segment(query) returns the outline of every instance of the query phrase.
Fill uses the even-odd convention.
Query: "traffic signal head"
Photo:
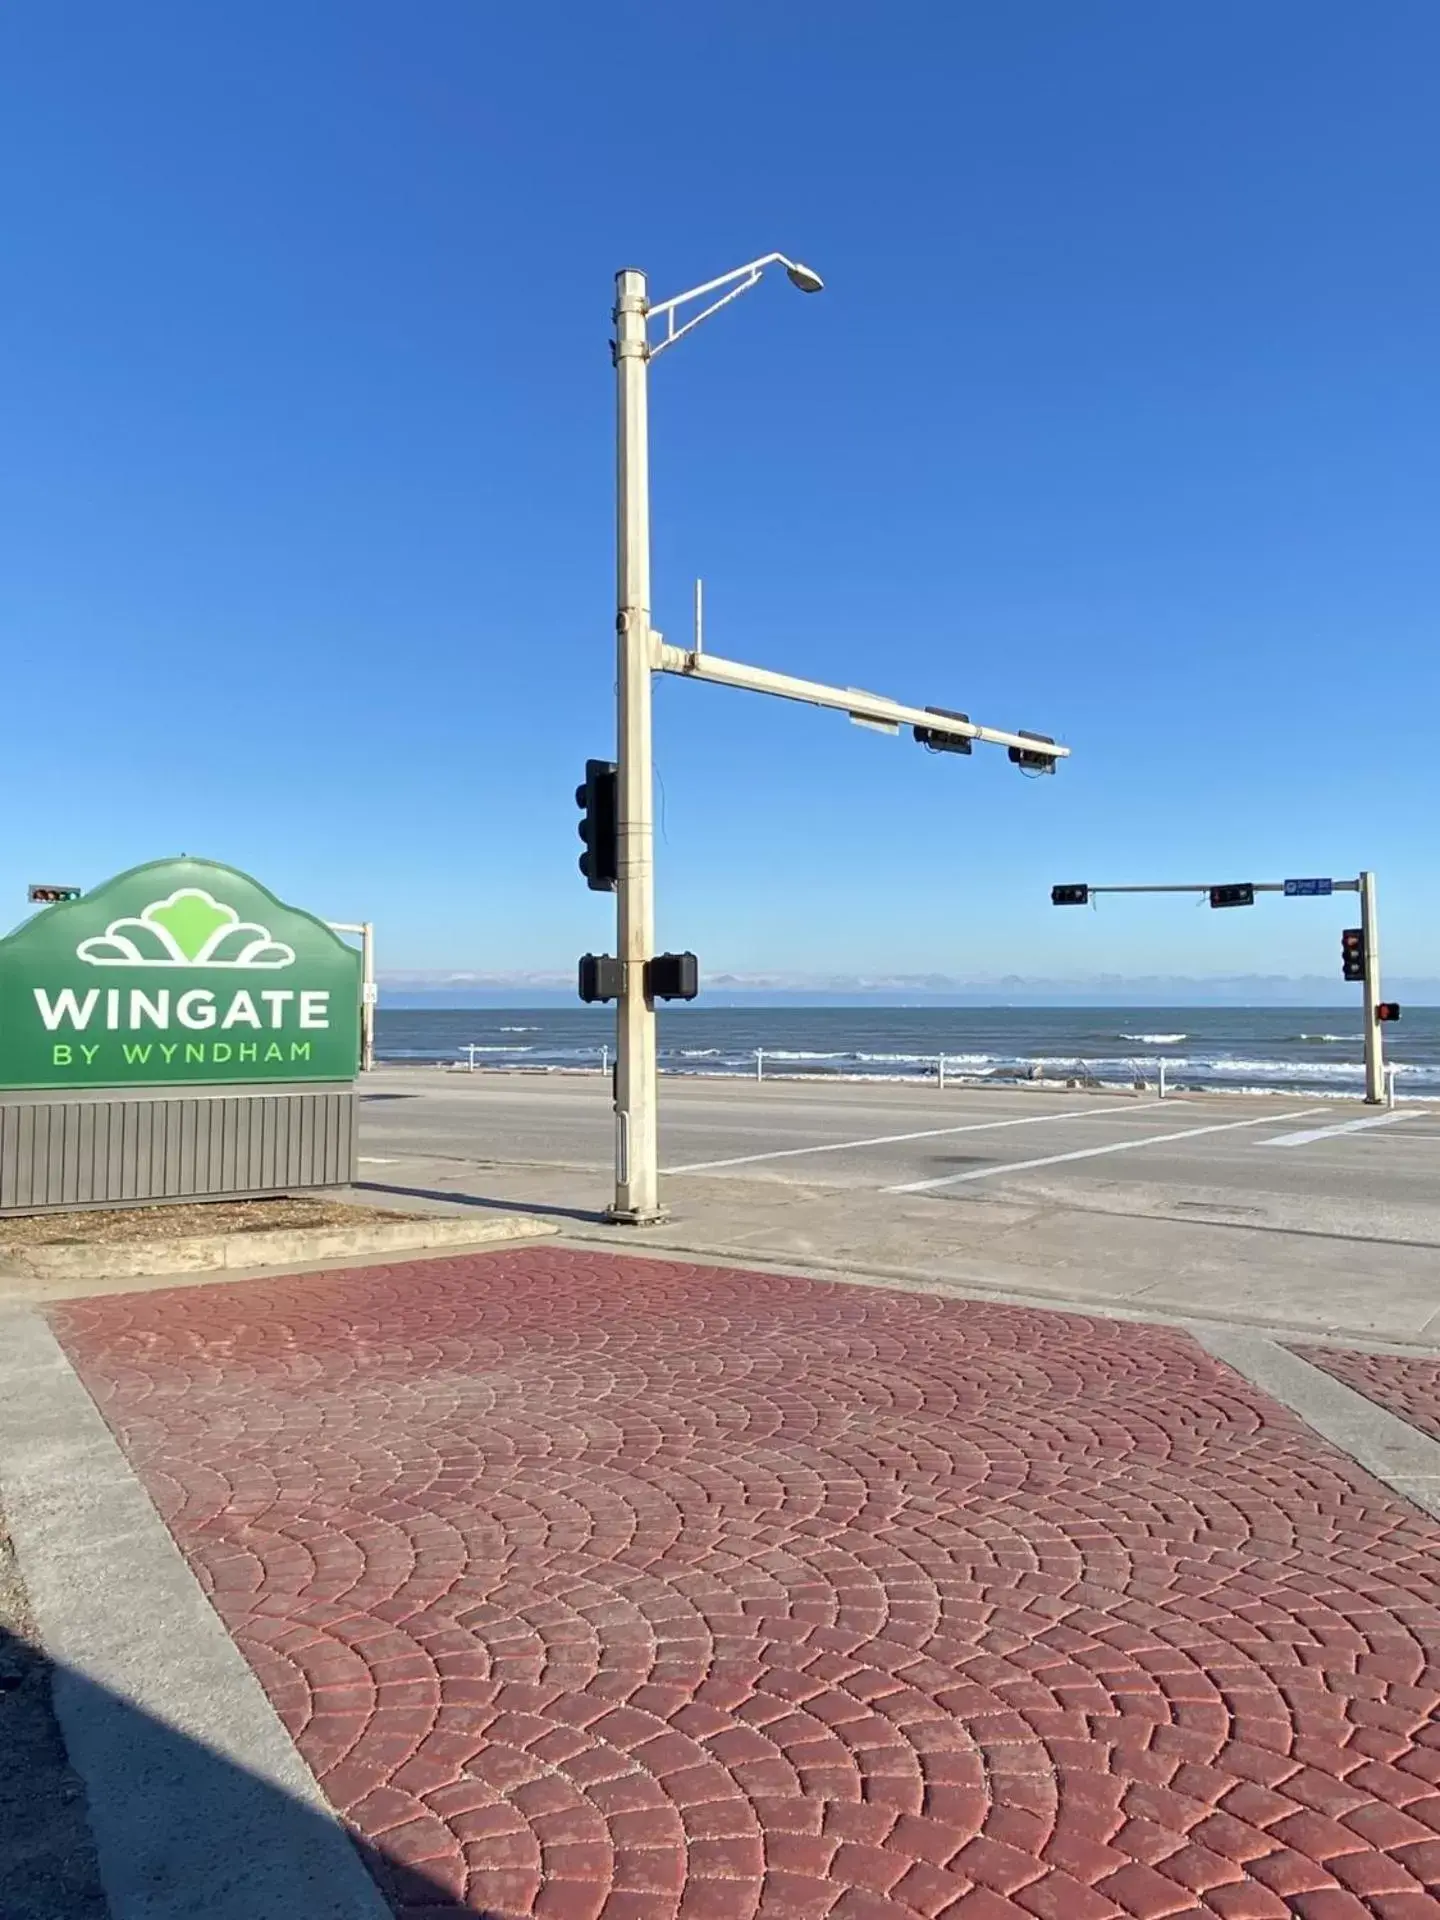
[[[1085,905],[1089,902],[1089,886],[1081,884],[1053,885],[1051,893],[1052,906],[1062,906]]]
[[[623,981],[623,964],[616,956],[587,954],[581,956],[578,965],[578,996],[582,1002],[591,1003],[615,1000],[620,997]]]
[[[31,884],[28,888],[28,899],[30,903],[46,904],[70,901],[80,898],[83,890],[77,886],[61,886],[37,884]]]
[[[940,727],[917,726],[912,729],[914,739],[931,751],[959,753],[969,755],[973,752],[973,742],[969,736],[946,731]],[[968,714],[928,706],[925,710],[944,718],[969,722]]]
[[[1008,760],[1026,772],[1037,774],[1054,774],[1056,770],[1056,755],[1036,749],[1028,749],[1012,746],[1008,750]],[[1027,729],[1017,728],[1016,732],[1022,737],[1054,746],[1054,737],[1032,732]]]
[[[576,802],[584,814],[577,830],[587,849],[579,858],[578,865],[591,890],[614,891],[618,880],[618,785],[616,764],[592,759],[587,761],[585,780],[576,790]]]
[[[1376,1005],[1376,1019],[1381,1022],[1389,1022],[1398,1021],[1401,1016],[1401,1007],[1399,1003],[1381,1002]]]
[[[696,954],[687,951],[682,953],[667,953],[654,956],[646,964],[646,990],[651,1000],[693,1000],[699,992],[698,961]]]
[[[1212,908],[1226,908],[1254,905],[1254,887],[1250,882],[1213,887],[1209,891],[1209,903]]]
[[[1342,933],[1342,975],[1347,982],[1363,982],[1366,972],[1366,949],[1363,928],[1347,928]]]

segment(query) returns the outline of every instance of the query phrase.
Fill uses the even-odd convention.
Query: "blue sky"
[[[18,920],[28,879],[86,882],[179,849],[231,861],[318,912],[375,919],[392,968],[557,969],[611,944],[609,905],[578,877],[574,780],[612,741],[612,271],[643,264],[658,298],[777,246],[814,263],[828,287],[812,300],[768,280],[654,367],[655,619],[682,637],[694,574],[707,580],[707,644],[732,656],[1055,733],[1075,750],[1056,780],[1023,781],[997,751],[939,758],[788,703],[661,681],[660,941],[732,972],[1337,973],[1342,903],[1286,902],[1220,915],[1180,900],[1055,914],[1054,879],[1224,879],[1378,869],[1390,966],[1436,972],[1434,729],[1440,693],[1440,260],[1434,244],[1440,13],[1426,0],[1364,10],[1326,0],[858,5],[591,6],[252,0],[244,7],[22,0],[0,23],[0,139],[5,147],[0,604],[10,721],[0,768],[0,891]]]

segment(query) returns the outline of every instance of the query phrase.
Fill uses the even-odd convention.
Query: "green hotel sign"
[[[0,1089],[169,1087],[199,1084],[353,1080],[359,1065],[360,956],[316,917],[283,904],[247,875],[213,862],[184,858],[135,867],[76,900],[48,906],[0,942]]]

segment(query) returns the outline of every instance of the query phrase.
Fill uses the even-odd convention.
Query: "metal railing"
[[[1038,1061],[1025,1066],[995,1067],[983,1073],[956,1071],[950,1066],[951,1056],[942,1053],[934,1056],[934,1067],[926,1072],[898,1075],[835,1072],[818,1074],[811,1068],[771,1068],[771,1083],[787,1080],[836,1080],[854,1084],[870,1081],[892,1084],[897,1080],[924,1085],[932,1079],[941,1093],[949,1083],[973,1086],[979,1084],[1078,1081],[1091,1088],[1124,1087],[1124,1078],[1105,1079],[1089,1070],[1093,1063],[1083,1058],[1047,1057],[1043,1064],[1049,1071],[1037,1074]],[[1160,1099],[1167,1097],[1167,1062],[1164,1058],[1108,1056],[1135,1071],[1154,1075]],[[570,1066],[560,1069],[555,1063],[539,1063],[519,1071],[546,1072],[559,1071],[610,1073],[612,1048],[604,1044],[592,1051],[599,1056],[598,1067]],[[490,1044],[464,1043],[456,1051],[466,1059],[436,1064],[475,1073],[477,1055],[510,1051]],[[735,1079],[745,1077],[739,1067],[722,1072],[662,1066],[658,1071],[687,1077]],[[764,1084],[766,1049],[753,1048],[755,1082]],[[508,1072],[517,1070],[512,1063],[495,1067],[494,1071]],[[1393,1101],[1393,1067],[1390,1073],[1391,1105]]]

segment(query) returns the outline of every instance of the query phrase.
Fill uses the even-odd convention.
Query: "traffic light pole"
[[[1366,1104],[1377,1105],[1385,1103],[1385,1074],[1383,1044],[1383,1023],[1380,1018],[1381,988],[1375,873],[1366,870],[1353,880],[1337,879],[1325,883],[1330,893],[1355,892],[1359,897],[1362,944],[1364,953],[1363,992],[1363,1038]],[[1082,890],[1086,898],[1099,894],[1214,893],[1214,884],[1152,884],[1095,886],[1087,883]],[[1251,893],[1290,893],[1286,881],[1246,883]]]
[[[654,889],[648,412],[647,282],[643,273],[632,269],[617,274],[615,361],[617,385],[617,685],[618,833],[617,938],[623,978],[617,1012],[615,1194],[609,1217],[619,1223],[645,1225],[662,1219],[658,1188],[658,1092],[656,1015],[646,990],[645,966],[654,949]]]
[[[659,1197],[657,1025],[646,974],[655,946],[652,733],[652,673],[667,671],[844,711],[857,723],[894,733],[907,724],[933,735],[1005,745],[1025,772],[1050,772],[1069,750],[1040,735],[997,731],[934,708],[915,708],[858,690],[833,687],[711,657],[698,642],[692,651],[667,647],[651,625],[650,514],[648,463],[648,369],[650,360],[757,282],[770,264],[783,266],[791,283],[804,293],[819,292],[822,282],[812,270],[776,252],[668,300],[650,305],[645,274],[632,268],[617,273],[613,347],[617,401],[617,819],[615,878],[619,971],[615,1083],[615,1189],[608,1219],[640,1226],[665,1218]],[[710,295],[711,303],[681,323],[679,311]],[[661,337],[649,340],[648,321],[664,321]]]
[[[919,708],[859,689],[836,687],[721,658],[704,651],[677,648],[663,643],[656,635],[655,662],[656,670],[739,689],[753,691],[846,713],[857,724],[897,734],[902,726],[918,727],[967,740],[1005,746],[1044,760],[1068,757],[1069,749],[1034,736],[974,724],[931,707]]]
[[[1358,880],[1365,961],[1363,984],[1364,1028],[1364,1049],[1367,1104],[1382,1104],[1385,1096],[1382,1027],[1378,1014],[1380,998],[1380,968],[1375,878],[1373,872],[1363,870]]]

